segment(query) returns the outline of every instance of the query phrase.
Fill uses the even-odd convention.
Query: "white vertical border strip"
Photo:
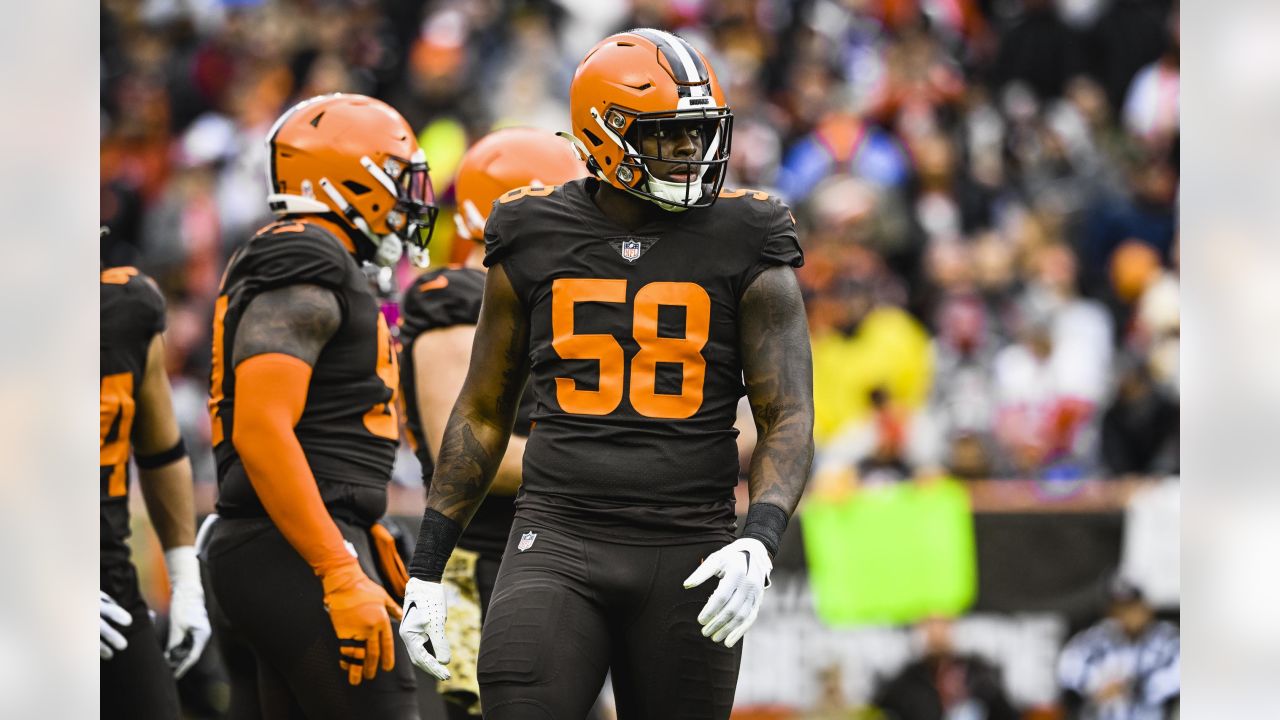
[[[1280,374],[1274,361],[1280,350],[1280,287],[1275,278],[1280,262],[1280,173],[1280,43],[1280,5],[1272,0],[1229,0],[1215,3],[1183,2],[1179,66],[1181,127],[1180,190],[1181,343],[1182,551],[1183,718],[1256,718],[1276,716],[1275,669],[1280,666],[1280,616],[1274,609],[1280,593],[1280,565],[1274,559],[1280,543],[1280,486],[1276,482],[1277,453],[1276,428],[1280,426]]]
[[[2,205],[8,228],[0,298],[3,302],[3,347],[0,351],[0,394],[10,411],[0,441],[5,470],[0,481],[0,543],[8,550],[0,555],[0,572],[6,581],[0,613],[0,717],[81,718],[98,716],[100,661],[91,644],[98,580],[98,453],[91,447],[99,392],[98,357],[91,349],[100,329],[94,247],[100,216],[100,14],[84,3],[52,0],[9,5],[0,35],[12,69],[0,78],[0,92],[11,104],[0,123],[0,153],[4,154]]]

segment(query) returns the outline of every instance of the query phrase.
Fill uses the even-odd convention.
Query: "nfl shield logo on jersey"
[[[530,548],[537,537],[537,532],[530,531],[522,534],[518,544],[518,550],[522,552]]]
[[[629,262],[633,262],[641,256],[642,252],[642,244],[637,240],[633,240],[629,239],[622,242],[622,246],[620,250],[621,257]]]
[[[641,257],[657,242],[657,238],[623,236],[608,239],[609,244],[627,263],[633,263]]]

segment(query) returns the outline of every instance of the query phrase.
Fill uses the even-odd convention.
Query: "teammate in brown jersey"
[[[376,522],[383,513],[398,435],[398,370],[389,329],[358,261],[396,262],[405,242],[420,256],[435,214],[425,159],[407,122],[387,104],[364,96],[335,94],[304,101],[283,114],[269,133],[269,204],[281,219],[258,232],[230,261],[215,307],[210,407],[219,486],[218,520],[204,549],[216,636],[228,665],[232,687],[230,717],[416,718],[413,671],[407,662],[397,663],[391,621],[400,617],[396,601],[406,579],[388,532]]]
[[[587,170],[568,142],[546,131],[529,128],[507,128],[491,133],[475,143],[462,158],[456,175],[457,239],[471,249],[462,264],[421,274],[405,292],[401,306],[400,340],[403,348],[400,362],[407,431],[423,468],[424,485],[429,489],[446,422],[465,378],[484,288],[484,227],[491,208],[501,194],[525,186],[540,189],[585,176]],[[449,560],[443,578],[454,599],[446,625],[453,656],[451,677],[436,687],[448,701],[448,716],[461,719],[481,714],[476,669],[481,629],[514,515],[514,496],[521,481],[521,468],[525,439],[529,433],[533,394],[526,392],[518,410],[513,433],[486,498],[480,505]]]
[[[175,683],[199,658],[211,634],[194,543],[195,527],[191,468],[173,410],[164,360],[165,303],[156,286],[133,267],[115,267],[101,271],[100,296],[100,588],[101,712],[103,718],[178,718],[179,708]],[[139,469],[139,481],[149,516],[163,548],[172,592],[169,610],[169,634],[164,650],[157,644],[126,541],[130,533],[128,501],[131,453]]]
[[[722,190],[732,117],[708,61],[681,38],[644,28],[609,37],[592,49],[574,75],[570,100],[574,131],[594,177],[543,190],[523,189],[504,195],[486,224],[486,288],[467,380],[446,426],[408,585],[401,634],[416,665],[441,678],[449,675],[442,570],[457,538],[487,490],[506,445],[526,377],[536,397],[516,514],[481,641],[479,679],[486,718],[583,717],[610,669],[620,718],[727,718],[732,706],[743,636],[756,617],[778,543],[808,477],[813,452],[811,360],[804,309],[793,270],[803,262],[789,211],[762,192]],[[738,472],[733,425],[737,400],[746,392],[759,434],[749,473],[750,507],[741,539],[734,540],[734,490]]]

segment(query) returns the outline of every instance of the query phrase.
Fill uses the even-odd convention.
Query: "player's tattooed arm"
[[[759,436],[749,469],[749,491],[751,504],[764,502],[775,505],[791,516],[808,480],[814,451],[813,422],[812,361],[807,321],[800,289],[792,269],[786,266],[774,266],[762,272],[745,291],[740,302],[739,318],[740,351],[748,396]]]
[[[489,488],[508,443],[520,398],[529,372],[529,326],[523,307],[502,267],[499,263],[489,271],[466,379],[446,425],[427,503],[428,507],[465,526]]]
[[[233,352],[233,366],[254,355],[269,353],[282,353],[297,357],[313,367],[325,344],[336,332],[341,323],[341,311],[336,295],[331,291],[315,285],[295,284],[263,292],[251,300],[238,325]]]

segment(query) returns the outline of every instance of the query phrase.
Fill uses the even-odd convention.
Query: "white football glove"
[[[165,552],[165,562],[169,576],[171,588],[168,641],[166,645],[166,659],[176,678],[180,678],[198,661],[210,638],[211,630],[206,609],[198,559],[194,546],[179,546]]]
[[[445,633],[446,605],[444,589],[439,582],[429,582],[416,578],[409,578],[405,588],[403,610],[399,633],[408,650],[409,657],[415,666],[440,680],[448,680],[452,674],[444,666],[451,661],[451,650]],[[427,650],[428,642],[434,653]]]
[[[126,627],[132,625],[132,617],[129,612],[117,604],[111,596],[100,590],[100,656],[102,660],[109,660],[113,658],[115,653],[125,650],[128,644],[126,638],[111,623]]]
[[[766,549],[760,541],[754,538],[740,538],[707,557],[702,563],[683,583],[686,589],[698,586],[713,576],[722,578],[698,616],[698,622],[703,626],[702,635],[731,648],[740,640],[754,622],[763,599],[764,590],[768,587],[772,564]]]

